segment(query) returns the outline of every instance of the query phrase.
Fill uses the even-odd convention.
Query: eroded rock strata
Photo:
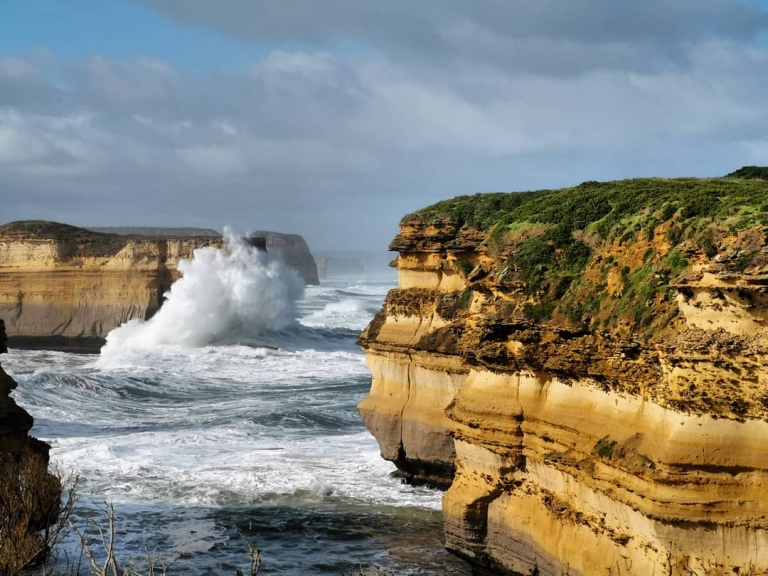
[[[450,486],[443,499],[446,546],[485,574],[768,574],[768,248],[768,181],[734,178],[589,182],[572,189],[529,193],[477,195],[443,202],[406,217],[390,249],[397,251],[398,286],[360,338],[373,376],[371,392],[358,407],[363,419],[380,444],[383,457],[394,461],[403,475],[413,480]]]
[[[107,234],[51,222],[27,221],[13,223],[0,227],[0,312],[7,320],[7,329],[13,345],[69,346],[75,341],[87,346],[100,346],[110,330],[133,318],[148,319],[160,308],[165,293],[179,276],[178,260],[192,258],[195,249],[207,246],[222,246],[222,236],[197,233],[186,237],[175,234],[164,235],[154,228],[155,236]],[[294,265],[308,283],[317,283],[317,271],[308,248],[300,236],[262,233],[268,251],[280,253],[289,265]]]
[[[35,223],[12,223],[0,228],[0,312],[6,319],[9,337],[46,338],[55,337],[103,339],[111,329],[133,318],[149,318],[160,307],[164,294],[178,276],[177,265],[180,258],[191,258],[195,249],[207,245],[220,245],[221,240],[215,237],[184,239],[136,237],[97,233],[65,225],[45,222]]]

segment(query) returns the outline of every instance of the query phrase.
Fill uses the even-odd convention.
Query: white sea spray
[[[164,345],[196,347],[248,338],[286,329],[296,322],[296,302],[302,296],[304,285],[296,272],[289,268],[279,259],[255,248],[229,233],[222,248],[208,247],[196,249],[192,260],[181,260],[178,267],[182,277],[174,283],[166,294],[166,302],[150,320],[135,319],[111,331],[102,350],[102,358],[137,350],[152,350]]]

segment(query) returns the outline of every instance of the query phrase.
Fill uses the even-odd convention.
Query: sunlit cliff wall
[[[4,316],[11,342],[25,344],[40,342],[79,340],[101,342],[112,329],[131,319],[151,317],[162,304],[165,293],[179,276],[178,267],[180,259],[192,259],[195,249],[207,246],[221,247],[223,240],[219,235],[202,235],[198,232],[188,237],[158,234],[163,229],[152,229],[158,233],[153,236],[140,234],[124,235],[101,233],[52,222],[24,221],[0,226],[0,315]],[[305,242],[300,235],[260,232],[257,240],[262,249],[280,256],[308,283],[318,283],[316,264]]]
[[[191,258],[195,249],[204,246],[221,244],[220,238],[149,238],[109,235],[51,223],[41,223],[36,227],[8,226],[0,229],[0,315],[6,318],[8,336],[87,338],[103,338],[111,329],[132,318],[148,318],[159,308],[164,294],[178,276],[177,265],[181,258]]]
[[[383,457],[395,462],[402,475],[414,481],[450,486],[443,499],[446,546],[483,572],[503,574],[768,574],[768,253],[768,181],[725,178],[587,183],[568,190],[463,197],[435,205],[405,218],[391,248],[397,252],[398,285],[360,339],[373,377],[371,390],[358,409],[379,443]]]

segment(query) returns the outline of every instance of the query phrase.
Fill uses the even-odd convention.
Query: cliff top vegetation
[[[727,175],[730,178],[740,178],[759,179],[768,180],[768,167],[746,166]]]
[[[100,257],[111,256],[122,250],[130,239],[130,237],[96,232],[70,225],[56,222],[37,220],[26,220],[13,222],[0,226],[0,236],[12,236],[30,239],[54,240],[58,243],[71,246],[72,250],[69,256],[89,256]]]
[[[582,328],[597,329],[623,327],[632,332],[656,333],[657,324],[668,325],[676,313],[670,286],[692,262],[715,262],[729,272],[765,269],[767,256],[761,249],[765,241],[763,228],[768,226],[768,178],[768,168],[746,167],[724,178],[646,178],[607,182],[587,182],[571,188],[513,193],[476,194],[439,202],[403,218],[401,225],[429,223],[441,230],[449,223],[462,229],[485,231],[487,251],[500,264],[496,276],[501,284],[524,285],[523,315],[535,321],[561,320]],[[400,236],[392,247],[407,249],[408,238]]]
[[[115,235],[96,232],[70,225],[56,222],[40,220],[24,220],[20,221],[16,221],[0,226],[0,234],[16,234],[23,235],[30,238],[45,239],[52,239],[63,242],[76,241],[88,238],[111,236]]]
[[[654,214],[661,209],[667,220],[678,213],[683,219],[704,218],[723,220],[740,215],[744,216],[762,214],[759,218],[746,218],[739,222],[742,227],[759,222],[768,224],[768,168],[745,167],[724,178],[680,178],[676,179],[646,178],[605,182],[588,181],[574,187],[560,189],[504,193],[483,193],[461,196],[434,204],[404,217],[402,223],[415,219],[432,221],[442,218],[449,220],[459,226],[466,225],[485,232],[497,225],[506,226],[522,222],[534,222],[567,226],[573,230],[586,228],[591,224],[605,238],[613,227],[627,217],[643,212]]]
[[[194,238],[203,240],[222,237],[216,232],[202,229],[156,228],[120,228],[110,232],[92,230],[57,222],[38,220],[24,220],[11,222],[0,226],[0,237],[12,238],[16,240],[54,240],[59,246],[60,257],[110,257],[118,253],[130,242],[156,242],[176,239],[183,240]],[[189,234],[183,234],[186,229]]]

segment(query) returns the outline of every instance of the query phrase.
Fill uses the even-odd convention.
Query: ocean
[[[355,407],[370,388],[370,374],[355,340],[395,285],[395,271],[329,279],[320,286],[302,288],[295,273],[267,255],[233,241],[222,252],[208,247],[182,266],[183,278],[173,285],[161,310],[149,321],[133,321],[113,331],[99,356],[50,351],[12,350],[3,360],[4,369],[20,384],[13,397],[35,417],[34,435],[52,444],[51,459],[65,475],[78,475],[78,500],[72,522],[82,530],[88,517],[103,521],[104,502],[113,503],[117,519],[117,558],[141,563],[146,551],[174,563],[174,574],[234,574],[237,567],[247,573],[249,553],[237,532],[238,527],[262,553],[262,574],[339,575],[377,567],[392,575],[469,575],[466,565],[442,550],[441,492],[405,485],[390,476],[395,466],[381,459],[375,439],[365,429]],[[64,542],[61,556],[77,556],[77,540],[73,535]]]

